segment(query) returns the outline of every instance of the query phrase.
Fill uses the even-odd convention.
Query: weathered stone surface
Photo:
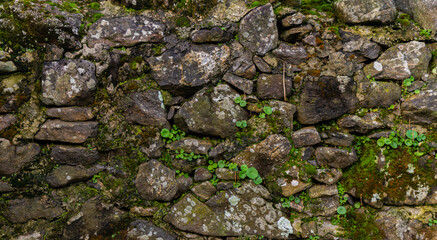
[[[252,79],[255,77],[256,73],[256,67],[253,62],[252,60],[254,55],[251,51],[245,48],[237,41],[232,41],[231,46],[231,57],[232,61],[231,66],[228,70],[228,72],[240,77],[242,77],[248,79]]]
[[[162,88],[176,95],[180,95],[189,96],[206,84],[217,80],[218,76],[225,71],[229,63],[230,52],[230,48],[225,45],[220,46],[214,45],[205,44],[201,45],[190,45],[187,49],[183,49],[183,46],[177,47],[166,51],[160,56],[148,58],[147,60],[152,69],[152,76]]]
[[[312,27],[310,24],[306,24],[306,25],[300,27],[296,27],[283,31],[280,36],[280,39],[286,42],[296,42],[302,40],[307,33],[311,32],[313,28]]]
[[[356,59],[355,61],[363,62],[367,59],[376,59],[381,51],[381,47],[377,44],[359,35],[344,31],[340,29],[339,32],[343,42],[343,52],[351,54],[348,56],[364,57],[364,59]]]
[[[328,147],[319,147],[318,149],[317,147],[315,154],[318,166],[328,166],[336,168],[345,168],[353,164],[353,163],[357,161],[357,156],[355,152],[356,151],[352,149],[350,153],[346,150]]]
[[[94,118],[94,115],[91,108],[87,107],[65,107],[61,108],[51,108],[47,109],[46,114],[50,117],[55,118],[59,118],[64,121],[85,121],[90,120]]]
[[[316,128],[314,127],[305,127],[293,133],[292,136],[293,141],[295,148],[299,148],[301,147],[315,145],[321,142],[321,139],[319,134]]]
[[[282,26],[286,28],[295,26],[300,25],[302,24],[305,19],[306,21],[306,16],[303,14],[299,12],[292,15],[286,17],[281,21],[282,25]]]
[[[4,181],[0,181],[0,193],[2,193],[14,191],[14,188],[11,187],[9,183]]]
[[[304,212],[310,215],[311,216],[332,216],[336,214],[337,214],[337,208],[340,206],[338,194],[334,196],[323,197],[316,199],[315,200],[315,201],[310,202],[306,207]]]
[[[269,73],[272,71],[272,70],[269,64],[262,58],[258,56],[254,56],[253,59],[253,61],[257,68],[260,72]]]
[[[71,143],[81,143],[85,142],[88,138],[97,136],[98,126],[98,122],[66,122],[59,120],[47,120],[41,127],[39,131],[35,137],[37,140],[56,141]]]
[[[22,169],[26,164],[32,161],[35,156],[39,154],[40,148],[38,144],[34,143],[30,143],[26,145],[19,146],[15,146],[11,144],[9,140],[0,137],[0,175],[10,175],[16,173]]]
[[[212,174],[209,170],[204,167],[200,167],[196,169],[194,175],[194,181],[198,182],[203,181],[204,181],[208,180],[212,178]]]
[[[175,235],[164,230],[158,227],[154,224],[151,222],[143,220],[135,220],[129,224],[129,228],[127,232],[127,235],[128,239],[153,239],[160,240],[158,239],[167,240],[176,240],[176,236]]]
[[[283,85],[285,81],[285,96],[291,95],[292,85],[292,80],[288,77],[283,78],[283,74],[276,74],[272,75],[268,74],[261,74],[258,79],[257,88],[257,94],[260,99],[284,99],[284,87]]]
[[[192,99],[184,103],[180,109],[176,114],[174,118],[175,123],[184,130],[206,135],[225,137],[231,136],[239,130],[235,123],[247,119],[247,112],[233,101],[239,95],[226,84],[220,84],[211,91],[204,89],[195,94]]]
[[[146,207],[146,208],[138,206],[135,206],[130,209],[130,213],[140,216],[148,217],[152,217],[159,209],[159,207]]]
[[[288,129],[293,130],[293,123],[294,115],[296,111],[296,106],[292,104],[286,102],[273,100],[268,102],[267,105],[271,107],[273,112],[273,117],[277,119],[276,124],[276,126],[280,129],[284,130],[288,128]]]
[[[242,91],[246,94],[251,94],[253,89],[253,81],[242,78],[229,73],[227,73],[223,76],[223,80],[227,82],[238,89]]]
[[[176,194],[178,189],[178,185],[175,176],[175,171],[162,165],[159,161],[151,160],[151,161],[141,164],[135,181],[136,187],[142,198],[143,198],[149,201],[170,201],[174,198]]]
[[[437,3],[432,0],[394,0],[396,6],[399,10],[412,16],[416,22],[420,24],[423,29],[431,29],[434,33],[437,29]]]
[[[5,129],[9,127],[15,123],[17,119],[16,118],[15,116],[11,114],[6,114],[8,115],[0,115],[0,131]]]
[[[214,27],[211,29],[202,29],[192,32],[190,37],[193,42],[196,43],[214,43],[227,42],[231,40],[233,36],[228,32],[224,30],[223,30],[219,27]]]
[[[99,160],[100,155],[98,151],[94,149],[90,149],[83,147],[75,147],[69,146],[55,145],[52,149],[51,154],[51,158],[52,156],[54,162],[58,164],[73,165],[89,165],[94,163]]]
[[[346,77],[344,78],[340,76],[336,78],[332,77],[321,77],[318,82],[307,82],[304,86],[301,96],[301,104],[297,107],[298,117],[298,121],[303,124],[314,124],[321,121],[333,119],[339,117],[345,113],[352,112],[357,108],[358,100],[355,94],[355,82],[351,79]]]
[[[372,130],[377,129],[384,127],[384,124],[380,118],[380,117],[379,113],[371,112],[370,112],[365,115],[366,116],[360,117],[356,115],[350,115],[343,117],[338,120],[338,124],[342,129],[346,129],[350,132],[357,132],[363,134],[367,133]]]
[[[231,189],[220,193],[209,200],[204,204],[190,194],[187,195],[170,209],[169,213],[164,218],[165,221],[169,222],[177,228],[183,231],[188,231],[203,235],[220,237],[231,236],[262,235],[267,238],[272,239],[279,239],[291,237],[293,233],[293,228],[287,217],[280,211],[274,208],[270,201],[270,196],[268,192],[264,187],[245,181],[242,186],[236,189]]]
[[[215,173],[218,179],[225,180],[234,180],[239,179],[239,177],[238,172],[231,170],[228,168],[217,168],[215,171]]]
[[[399,44],[388,49],[375,61],[369,65],[365,66],[364,71],[366,76],[370,75],[376,79],[384,79],[403,80],[412,76],[419,80],[424,73],[425,74],[432,56],[430,51],[423,42],[411,41],[411,42]]]
[[[267,175],[277,166],[283,164],[287,160],[286,158],[291,149],[291,145],[287,138],[281,135],[276,134],[268,136],[264,141],[248,147],[233,158],[229,161],[236,163],[241,166],[241,165],[245,164],[250,167],[255,167],[259,172],[263,176]]]
[[[357,95],[360,101],[360,105],[365,108],[388,107],[396,103],[401,97],[401,89],[398,84],[391,82],[380,82],[362,81],[358,83],[358,91]]]
[[[312,183],[310,182],[306,182],[299,180],[294,179],[290,180],[290,179],[289,179],[282,178],[278,179],[278,184],[281,188],[282,194],[283,196],[288,197],[300,192],[312,186]]]
[[[17,69],[17,68],[15,64],[11,61],[0,61],[0,73],[6,74],[8,73],[12,73],[18,70]]]
[[[128,109],[125,114],[127,121],[131,123],[136,123],[147,126],[152,126],[160,129],[165,128],[169,129],[170,125],[167,119],[167,112],[166,112],[161,92],[157,90],[148,90],[144,92],[138,92],[130,94],[131,105]]]
[[[98,167],[86,168],[82,166],[74,166],[62,165],[51,172],[46,176],[46,180],[50,187],[54,187],[55,188],[64,186],[73,183],[83,181],[89,179],[94,175],[98,173],[104,169]]]
[[[307,59],[308,59],[308,54],[304,47],[298,46],[291,46],[287,44],[283,43],[281,43],[277,49],[273,50],[273,54],[277,57],[288,63],[293,64],[299,64],[303,62]]]
[[[59,61],[47,62],[43,65],[42,84],[42,102],[47,105],[65,106],[78,105],[86,105],[92,103],[94,99],[94,94],[97,88],[97,81],[95,73],[95,66],[91,61],[76,59],[62,59]]]
[[[368,23],[381,24],[389,24],[393,22],[396,16],[396,8],[392,0],[372,0],[364,2],[359,0],[342,0],[334,3],[334,9],[338,17],[344,22],[354,24],[364,24]]]
[[[44,219],[51,220],[55,218],[60,216],[64,211],[61,207],[46,196],[38,197],[28,199],[26,198],[10,200],[8,202],[6,211],[3,213],[4,217],[13,223],[24,223],[32,219]]]
[[[133,16],[106,18],[100,19],[91,26],[87,35],[87,40],[88,46],[93,47],[97,44],[105,43],[111,47],[126,46],[133,46],[140,43],[156,43],[161,41],[164,37],[165,25],[144,16],[138,15]]]
[[[317,169],[316,171],[316,175],[313,176],[314,179],[319,182],[330,185],[335,184],[341,179],[342,175],[342,171],[335,168],[330,168],[332,169]]]
[[[408,98],[401,104],[402,114],[406,120],[410,120],[412,122],[410,123],[427,124],[437,123],[437,95],[436,91],[437,87],[437,83],[431,83],[425,90],[421,90],[419,94],[416,94]]]
[[[338,195],[338,192],[337,185],[315,185],[308,189],[308,196],[311,198],[317,198],[321,197],[328,196]]]
[[[203,182],[198,185],[197,185],[191,189],[192,192],[202,200],[208,200],[216,191],[216,187],[212,185],[213,184],[209,181],[204,181],[206,182]]]
[[[166,145],[166,149],[167,148],[171,150],[181,150],[181,149],[188,153],[194,152],[196,154],[207,154],[208,152],[213,146],[212,142],[207,140],[203,140],[192,138],[184,138],[184,139],[172,142],[172,143]]]
[[[178,190],[174,198],[178,198],[183,194],[189,190],[194,181],[193,180],[191,177],[181,176],[180,176],[176,179]]]
[[[327,135],[327,139],[324,139],[324,142],[328,144],[333,145],[345,147],[347,147],[351,146],[355,137],[354,136],[354,135],[337,131],[329,131],[324,133],[328,134]]]
[[[258,55],[264,55],[268,52],[276,47],[278,43],[278,31],[276,21],[276,17],[273,11],[271,4],[267,4],[256,8],[251,11],[245,16],[242,19],[239,26],[239,38],[242,45]]]

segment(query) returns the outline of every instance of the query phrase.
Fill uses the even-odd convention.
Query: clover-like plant
[[[258,172],[256,168],[252,167],[249,168],[248,166],[244,164],[239,168],[241,169],[239,173],[239,175],[241,179],[245,179],[247,177],[253,180],[254,183],[257,184],[257,185],[262,183],[262,179]]]
[[[245,107],[247,104],[247,102],[240,97],[242,96],[237,96],[234,100],[234,102],[238,104],[242,107]]]

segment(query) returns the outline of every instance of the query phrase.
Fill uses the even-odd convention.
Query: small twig
[[[362,194],[360,194],[360,201],[362,207],[363,205],[363,203]]]
[[[285,62],[283,62],[283,87],[284,101],[287,101],[286,97],[286,93],[285,78]]]

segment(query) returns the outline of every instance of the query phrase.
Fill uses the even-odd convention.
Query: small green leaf
[[[259,175],[259,174],[256,168],[252,167],[248,169],[247,172],[247,176],[252,179],[256,179]]]
[[[413,141],[410,139],[406,139],[404,143],[406,144],[404,145],[411,146],[413,145]]]
[[[242,100],[243,99],[239,96],[237,96],[234,100],[235,103],[239,104]]]
[[[219,160],[218,163],[218,167],[220,168],[224,168],[226,164],[227,163],[223,160]]]
[[[383,147],[385,144],[384,138],[381,138],[377,140],[377,144],[379,147]]]
[[[171,134],[169,129],[164,128],[164,129],[161,130],[161,136],[165,138],[168,138],[170,135]]]
[[[268,106],[264,106],[263,109],[264,113],[268,115],[271,115],[272,113],[272,108]]]
[[[337,209],[337,213],[341,215],[347,214],[346,213],[347,211],[345,207],[343,206],[339,206]]]
[[[418,90],[417,88],[414,92],[415,94],[419,94],[420,92],[419,88]]]
[[[247,165],[245,164],[244,164],[240,167],[242,171],[247,171],[249,169]]]
[[[254,183],[258,185],[262,183],[262,179],[259,175],[255,180],[254,178]]]
[[[260,113],[259,116],[261,118],[265,118],[266,116],[266,114],[264,113]]]
[[[236,124],[237,127],[241,127],[242,126],[242,122],[241,121],[237,121]]]
[[[246,171],[241,171],[239,172],[239,176],[241,179],[245,179],[247,175],[246,176]]]
[[[361,207],[361,206],[360,202],[356,202],[355,204],[354,202],[354,207],[357,209]]]
[[[295,203],[298,204],[300,203],[301,199],[298,197],[297,196],[294,200]]]
[[[247,104],[248,103],[244,100],[240,100],[242,101],[239,103],[241,107],[245,107]]]

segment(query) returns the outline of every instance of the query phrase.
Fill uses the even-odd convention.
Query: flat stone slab
[[[48,120],[41,126],[39,131],[35,137],[36,140],[55,141],[71,143],[82,143],[86,141],[90,137],[94,137],[97,135],[98,127],[98,122],[66,122],[59,120]]]

